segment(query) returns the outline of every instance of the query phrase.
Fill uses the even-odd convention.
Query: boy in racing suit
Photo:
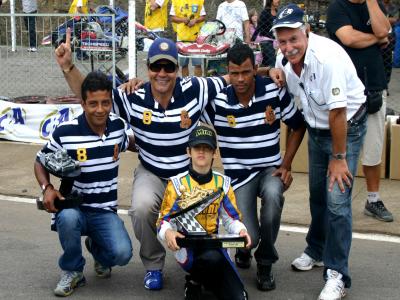
[[[246,241],[246,247],[250,247],[251,241],[245,226],[240,220],[240,214],[233,191],[230,185],[230,178],[212,170],[212,164],[216,154],[217,143],[215,134],[213,130],[204,126],[197,126],[189,136],[187,153],[191,160],[189,170],[171,178],[167,186],[161,208],[161,214],[157,222],[158,236],[175,254],[176,259],[183,269],[190,274],[186,276],[185,291],[185,299],[200,299],[202,285],[215,294],[218,299],[247,299],[247,294],[231,260],[226,250],[222,248],[213,249],[203,248],[180,248],[177,243],[177,239],[184,238],[183,234],[177,231],[170,217],[172,213],[180,210],[178,203],[184,197],[199,190],[213,192],[221,188],[223,192],[220,197],[198,214],[195,218],[209,234],[217,233],[220,218],[227,232],[245,237]]]

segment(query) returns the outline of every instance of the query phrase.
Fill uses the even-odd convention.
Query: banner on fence
[[[80,104],[18,104],[6,101],[0,100],[0,138],[8,140],[43,144],[47,142],[51,134],[57,125],[65,121],[71,120],[81,114],[83,110]]]

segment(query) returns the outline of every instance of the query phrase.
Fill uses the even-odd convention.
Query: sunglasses
[[[173,63],[156,63],[158,62],[149,65],[149,69],[153,72],[157,73],[161,71],[161,69],[165,69],[163,70],[167,73],[173,73],[176,71],[176,67],[178,67]]]

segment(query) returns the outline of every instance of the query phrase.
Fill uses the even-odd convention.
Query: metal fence
[[[67,26],[71,28],[72,35],[73,59],[74,63],[84,74],[94,70],[99,70],[107,74],[115,81],[116,75],[115,66],[121,74],[124,67],[122,62],[127,54],[127,37],[123,41],[115,32],[115,15],[95,14],[85,16],[81,15],[74,18],[66,14],[16,14],[12,16],[8,14],[0,14],[0,26],[2,32],[0,36],[0,96],[10,98],[33,95],[59,96],[71,93],[62,73],[56,62],[54,50],[57,45],[65,40],[65,30]],[[100,27],[93,21],[99,18],[108,18],[107,22]]]

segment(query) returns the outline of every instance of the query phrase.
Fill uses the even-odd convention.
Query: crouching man
[[[127,264],[132,256],[132,247],[130,239],[122,221],[117,214],[117,181],[120,152],[134,148],[134,138],[128,134],[132,133],[127,124],[120,118],[110,113],[112,106],[112,100],[111,95],[112,85],[105,75],[97,72],[91,72],[84,80],[81,87],[83,113],[75,119],[60,124],[54,131],[49,141],[38,154],[34,167],[35,176],[42,189],[43,197],[43,205],[47,212],[52,213],[52,229],[57,231],[61,245],[64,251],[59,260],[59,265],[62,271],[61,278],[54,291],[55,296],[69,296],[76,287],[85,285],[86,280],[83,274],[85,260],[82,255],[81,236],[86,235],[85,245],[94,258],[94,264],[96,275],[101,278],[111,277],[111,266]],[[74,181],[70,192],[81,195],[82,202],[74,207],[62,209],[56,209],[55,200],[68,201],[50,182],[49,173],[40,162],[40,155],[55,152],[64,148],[70,157],[79,162],[81,173]]]

